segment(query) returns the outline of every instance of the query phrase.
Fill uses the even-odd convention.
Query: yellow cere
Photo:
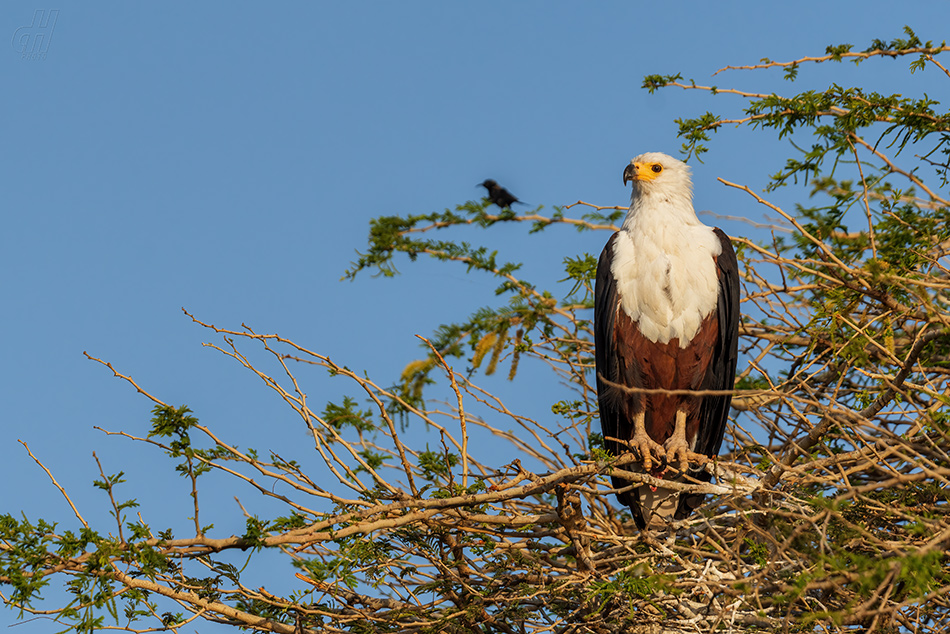
[[[657,163],[644,163],[638,162],[633,164],[636,170],[636,178],[639,180],[648,182],[654,180],[662,171],[662,166]]]

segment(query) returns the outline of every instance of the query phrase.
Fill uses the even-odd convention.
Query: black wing
[[[637,372],[631,361],[621,367],[615,336],[615,322],[619,301],[615,279],[611,271],[616,232],[607,243],[599,259],[595,283],[594,326],[596,379],[601,426],[607,451],[616,456],[622,455],[627,449],[618,442],[606,438],[630,439],[631,435],[631,422],[628,412],[628,399],[619,391],[608,386],[604,379],[623,385],[634,385],[636,380],[632,373]],[[638,526],[642,529],[645,525],[635,491],[617,495],[619,501],[630,508]],[[629,485],[628,481],[612,476],[614,488],[619,488]]]
[[[729,237],[717,227],[714,231],[722,244],[722,251],[717,260],[719,282],[718,313],[719,334],[710,365],[700,389],[705,390],[734,390],[738,351],[738,330],[740,317],[739,300],[739,277],[737,259]],[[700,409],[700,421],[697,440],[696,452],[712,457],[719,453],[730,411],[732,396],[704,396]],[[682,495],[675,515],[676,519],[682,519],[703,502],[704,494]],[[706,470],[690,471],[690,476],[702,481],[708,481],[712,478]]]
[[[501,208],[508,208],[514,203],[521,203],[518,199],[505,188],[500,186],[496,186],[491,195],[492,201]]]
[[[622,417],[619,399],[615,397],[602,378],[616,382],[618,377],[618,368],[616,342],[614,336],[614,328],[618,299],[615,280],[611,270],[611,266],[617,233],[610,238],[603,250],[598,263],[595,283],[594,304],[594,330],[596,381],[601,425],[607,450],[614,455],[622,453],[617,442],[605,438],[627,438],[626,433],[629,423]]]

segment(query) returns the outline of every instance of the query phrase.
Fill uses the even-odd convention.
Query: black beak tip
[[[625,167],[623,174],[623,182],[625,186],[629,181],[635,180],[636,174],[636,170],[633,164],[630,164]]]

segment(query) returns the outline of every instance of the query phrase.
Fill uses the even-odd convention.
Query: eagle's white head
[[[624,184],[632,181],[631,207],[625,225],[639,215],[643,221],[683,223],[690,225],[700,224],[692,207],[692,192],[691,169],[684,163],[668,155],[656,151],[642,154],[631,160],[624,170],[623,175]]]
[[[691,202],[692,194],[691,169],[685,163],[663,153],[655,152],[643,153],[632,160],[626,167],[623,173],[624,184],[631,180],[633,184],[632,200],[639,196],[667,198],[684,198]]]

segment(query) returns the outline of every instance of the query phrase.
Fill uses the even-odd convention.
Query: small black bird
[[[506,189],[493,180],[488,179],[479,184],[488,190],[488,196],[491,202],[496,205],[501,209],[508,208],[514,203],[524,204],[513,195]]]

